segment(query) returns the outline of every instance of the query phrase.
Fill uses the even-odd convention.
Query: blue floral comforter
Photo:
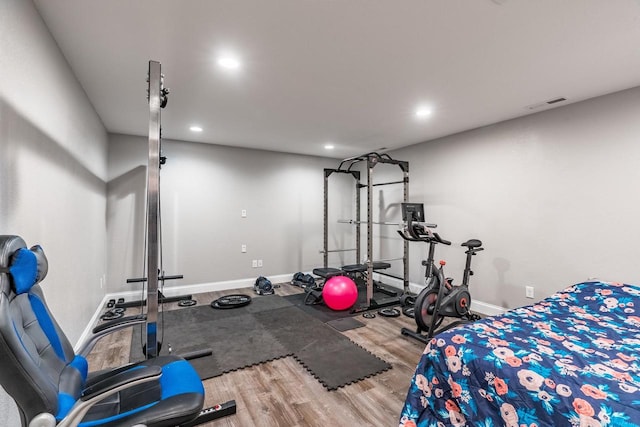
[[[574,285],[540,302],[441,333],[428,343],[414,374],[400,418],[400,426],[434,426],[532,427],[549,426],[596,427],[604,426],[621,427],[640,425],[640,311],[635,304],[640,296],[640,286],[615,283],[587,282]]]

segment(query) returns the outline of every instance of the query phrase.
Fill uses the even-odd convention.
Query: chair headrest
[[[9,267],[1,269],[0,271],[9,273],[16,294],[28,293],[32,286],[44,279],[48,271],[48,261],[43,250],[38,244],[28,249],[23,247],[16,250],[11,257]]]

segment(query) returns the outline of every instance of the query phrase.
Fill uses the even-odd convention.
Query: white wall
[[[293,273],[299,271],[308,271],[321,265],[323,202],[323,167],[336,167],[337,161],[330,159],[168,140],[162,140],[162,150],[169,160],[161,169],[161,192],[164,271],[168,274],[182,274],[186,277],[181,281],[167,282],[167,286],[191,285]],[[142,253],[144,234],[146,165],[148,138],[110,134],[109,154],[108,212],[107,219],[109,240],[108,261],[109,269],[108,292],[117,292],[138,289],[125,283],[126,278],[144,276]],[[263,259],[263,268],[251,268],[252,259]],[[331,242],[338,242],[345,238],[334,231]],[[337,199],[352,195],[351,187]],[[247,244],[247,253],[241,253],[241,244]],[[247,218],[241,218],[242,209],[247,210]],[[337,206],[332,215],[342,210]]]
[[[538,299],[572,284],[593,277],[610,280],[640,283],[640,246],[636,243],[640,232],[640,193],[636,190],[640,179],[640,88],[609,95],[406,148],[391,153],[395,158],[411,160],[411,201],[424,202],[428,220],[437,223],[443,237],[454,242],[454,247],[439,248],[436,257],[447,259],[446,273],[461,280],[464,256],[459,244],[469,238],[481,238],[486,249],[474,258],[476,276],[471,278],[472,294],[475,299],[510,309],[533,301],[525,298],[525,285],[534,286]],[[412,281],[422,281],[417,265],[424,252],[414,249],[412,253]]]
[[[0,4],[0,189],[0,234],[18,234],[30,245],[38,243],[42,245],[49,259],[49,274],[43,286],[49,305],[72,342],[78,339],[104,295],[100,280],[105,273],[106,258],[105,193],[107,135],[102,124],[32,3],[24,0],[3,0]],[[0,425],[19,425],[18,419],[7,396],[2,394],[0,398]]]

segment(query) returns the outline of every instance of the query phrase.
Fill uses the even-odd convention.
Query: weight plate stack
[[[211,307],[218,309],[230,309],[242,307],[247,305],[251,303],[251,296],[244,294],[234,294],[230,295],[224,296],[215,300],[211,303]]]

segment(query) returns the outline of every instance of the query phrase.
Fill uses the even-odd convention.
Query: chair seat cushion
[[[188,361],[175,356],[161,356],[132,365],[131,369],[141,366],[162,366],[162,375],[156,384],[145,383],[122,391],[92,407],[81,423],[81,427],[99,426],[104,427],[127,426],[138,424],[147,424],[157,426],[174,426],[195,418],[204,405],[204,388],[198,374]]]

